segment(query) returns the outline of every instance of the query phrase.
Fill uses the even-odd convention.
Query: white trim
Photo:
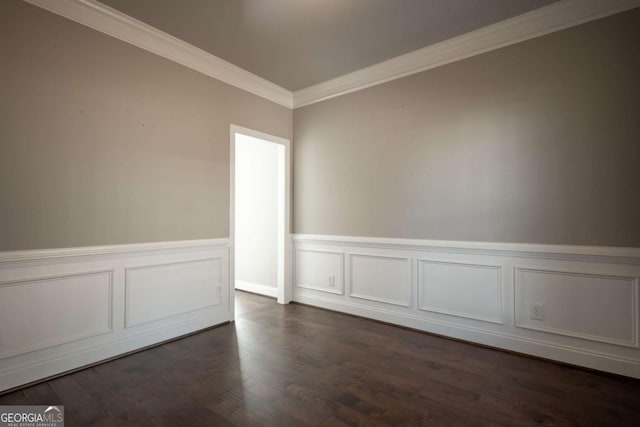
[[[497,324],[504,324],[503,315],[503,297],[502,282],[503,270],[502,265],[484,264],[465,262],[456,262],[435,260],[431,258],[417,257],[417,270],[418,284],[417,288],[418,296],[418,309],[424,311],[443,314],[487,322]],[[492,317],[480,316],[471,313],[449,310],[425,304],[423,304],[425,291],[421,285],[425,263],[430,264],[450,265],[457,266],[472,267],[486,269],[492,269],[496,270],[498,274],[497,287],[497,295],[498,315],[496,318]]]
[[[497,49],[611,15],[640,6],[640,0],[563,0],[532,11],[426,47],[297,91],[293,93],[293,108],[298,108],[434,68]]]
[[[74,21],[185,66],[221,81],[289,108],[293,106],[293,96],[292,92],[177,38],[94,0],[23,0],[29,3]]]
[[[209,313],[194,318],[190,318],[171,324],[158,327],[96,344],[76,351],[36,360],[34,363],[12,367],[0,371],[0,378],[3,382],[0,386],[0,392],[49,377],[84,368],[94,364],[106,362],[111,358],[119,357],[133,351],[140,351],[168,340],[172,340],[208,328],[229,322],[228,315],[224,313]]]
[[[388,304],[409,308],[413,306],[412,297],[412,272],[411,259],[410,257],[375,254],[352,252],[346,253],[348,269],[348,295],[353,298],[355,298]],[[409,297],[407,301],[399,301],[367,295],[359,294],[353,292],[353,257],[364,257],[382,259],[392,259],[405,261],[407,265],[407,275],[408,279],[406,284],[409,291]]]
[[[640,318],[638,312],[638,291],[640,279],[637,277],[618,275],[589,273],[556,269],[533,268],[524,266],[514,265],[514,302],[513,312],[517,313],[517,306],[518,296],[521,291],[521,287],[518,278],[518,273],[523,272],[535,272],[543,274],[552,274],[582,277],[606,278],[619,281],[631,282],[632,294],[630,300],[632,313],[631,328],[631,332],[632,338],[629,340],[613,339],[609,337],[577,332],[563,329],[541,326],[535,326],[531,324],[524,324],[518,321],[518,316],[514,315],[514,327],[552,333],[565,336],[582,339],[635,348],[640,348],[640,339],[638,335],[638,321]]]
[[[357,298],[349,287],[343,296],[303,288],[296,277],[294,301],[300,302],[471,341],[569,363],[640,378],[640,353],[638,332],[640,269],[640,248],[602,247],[506,243],[470,242],[315,235],[293,235],[295,251],[319,252],[330,251],[339,254],[365,253],[372,259],[394,257],[411,259],[412,271],[412,299],[418,302],[410,307],[400,307],[388,301],[371,302]],[[593,276],[633,280],[629,297],[633,308],[631,318],[633,339],[626,340],[629,329],[627,323],[614,322],[610,335],[615,339],[600,336],[597,328],[587,327],[579,333],[565,330],[519,327],[517,301],[517,268],[542,271],[580,272],[579,276]],[[435,301],[424,301],[424,276],[422,270],[427,263],[487,268],[497,272],[497,295],[495,287],[483,286],[476,302],[484,301],[491,310],[475,312],[466,308],[475,303],[468,294],[456,287],[442,289],[444,297],[451,300],[449,304],[432,306]],[[590,293],[591,297],[580,305],[580,290],[575,291],[575,300],[579,305],[554,306],[548,317],[570,316],[588,309],[606,317],[598,308],[600,298],[608,298],[608,290],[601,287]],[[308,278],[309,282],[321,281],[336,267],[311,265],[309,270],[297,271],[297,276]],[[437,272],[446,284],[458,280],[455,271],[445,269]],[[399,286],[398,279],[389,281],[388,286]],[[491,283],[483,276],[476,276],[481,283]],[[472,273],[466,281],[471,284],[477,278]],[[614,307],[626,307],[626,293],[623,301]],[[347,270],[345,276],[349,278],[349,263],[345,263]],[[383,263],[371,268],[385,268]],[[497,297],[497,311],[492,308]],[[350,279],[345,285],[353,288]],[[296,269],[307,268],[301,263]]]
[[[235,283],[235,135],[240,134],[283,145],[285,150],[285,169],[284,184],[285,188],[284,201],[284,223],[283,236],[278,236],[278,274],[277,301],[281,304],[288,304],[293,300],[292,277],[292,254],[291,225],[291,153],[290,140],[251,129],[232,124],[230,124],[230,198],[229,211],[230,237],[229,241],[230,253],[229,271],[230,277],[230,283]],[[230,292],[230,305],[233,311],[234,301],[233,292]],[[282,237],[285,241],[282,246]]]
[[[238,280],[235,280],[235,289],[237,290],[249,292],[274,298],[277,298],[277,287],[256,283]]]
[[[519,243],[483,242],[450,241],[438,240],[389,238],[322,235],[293,234],[293,242],[350,245],[348,246],[390,249],[399,249],[485,255],[495,255],[518,256],[530,258],[556,259],[595,260],[617,263],[640,264],[640,248],[630,247],[613,247]]]
[[[140,270],[147,270],[186,264],[200,263],[212,261],[220,261],[217,286],[222,286],[222,265],[224,261],[222,256],[215,257],[198,258],[185,260],[148,264],[129,266],[124,268],[124,293],[125,297],[124,310],[124,328],[129,329],[166,319],[177,317],[185,314],[202,310],[220,305],[222,301],[218,299],[217,303],[197,307],[190,310],[145,320],[138,322],[133,322],[129,319],[132,317],[131,308],[131,292],[132,280],[130,277],[132,272]]]
[[[330,293],[339,295],[343,295],[347,292],[345,280],[346,276],[345,271],[346,268],[345,255],[344,251],[317,249],[295,249],[295,287]],[[322,287],[318,286],[301,284],[298,277],[298,272],[300,271],[299,264],[299,253],[301,252],[329,254],[338,255],[340,259],[339,264],[340,270],[339,275],[341,283],[341,288],[329,287]]]
[[[18,355],[32,352],[78,341],[111,333],[113,332],[113,294],[115,269],[104,269],[106,270],[85,271],[66,274],[48,275],[44,276],[23,278],[16,280],[4,281],[0,281],[0,288],[7,286],[17,286],[31,283],[42,282],[61,279],[75,277],[84,277],[104,274],[108,274],[109,278],[108,285],[109,289],[108,306],[108,327],[102,330],[98,330],[68,337],[62,340],[60,339],[41,342],[36,345],[32,346],[14,349],[10,352],[4,352],[0,351],[0,360]]]
[[[83,287],[92,283],[85,278],[104,277],[98,284],[105,284],[108,288],[100,288],[100,295],[90,294],[88,298],[99,297],[108,305],[108,327],[97,324],[86,333],[77,333],[75,328],[66,329],[68,318],[55,326],[59,339],[43,340],[37,336],[32,340],[36,345],[2,349],[3,353],[0,357],[0,392],[8,389],[97,362],[168,339],[232,320],[229,296],[232,292],[229,285],[228,258],[228,238],[77,248],[26,251],[0,252],[0,289],[51,280],[50,286],[55,287],[62,280],[78,278],[82,280],[75,285]],[[219,300],[217,304],[195,309],[184,309],[179,313],[138,324],[135,328],[127,327],[125,316],[127,301],[127,272],[179,264],[194,266],[199,262],[212,259],[219,260],[219,265],[210,270],[207,266],[206,280],[200,274],[196,277],[180,276],[180,286],[189,284],[193,280],[217,287],[218,298],[211,294],[211,301]],[[19,329],[24,319],[17,319],[1,326],[29,334],[28,330]],[[46,308],[50,300],[33,301],[35,309]],[[83,297],[74,295],[72,303],[83,307],[86,302]],[[148,287],[153,288],[157,281],[152,277],[142,279]],[[148,300],[143,296],[141,301]]]
[[[138,256],[142,253],[154,253],[160,251],[166,251],[180,249],[206,249],[216,247],[227,247],[229,243],[229,238],[213,238],[206,239],[158,242],[113,245],[64,248],[29,250],[11,251],[0,251],[0,268],[4,264],[9,264],[23,262],[27,262],[65,258],[100,256],[100,257],[109,255],[120,256],[129,254]]]
[[[23,0],[27,2],[200,72],[211,77],[289,108],[298,108],[420,72],[591,21],[640,6],[640,0],[563,0],[479,29],[423,48],[300,90],[292,92],[177,38],[94,0]]]

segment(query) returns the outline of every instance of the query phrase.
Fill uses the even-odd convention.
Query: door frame
[[[272,142],[284,146],[285,155],[284,200],[284,225],[283,236],[277,236],[284,239],[284,248],[278,256],[277,302],[281,304],[289,304],[292,300],[292,251],[291,228],[291,155],[290,140],[233,124],[230,124],[230,193],[229,206],[230,216],[229,221],[230,225],[229,262],[230,303],[231,319],[235,318],[234,308],[235,274],[235,178],[235,137],[236,133]]]

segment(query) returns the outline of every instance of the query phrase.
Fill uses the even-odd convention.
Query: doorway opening
[[[230,280],[231,286],[236,289],[275,298],[282,304],[291,302],[290,281],[290,167],[289,141],[281,138],[237,126],[231,125],[230,226]],[[230,307],[235,307],[233,299]]]

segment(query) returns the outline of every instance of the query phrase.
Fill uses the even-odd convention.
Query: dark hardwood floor
[[[578,426],[640,426],[640,381],[582,370],[485,348],[375,322],[300,305],[279,306],[271,299],[237,292],[237,322],[216,328],[2,396],[0,404],[65,404],[67,426],[157,425],[208,426],[246,425],[293,426],[301,425],[338,426],[350,425],[481,426],[573,425]]]

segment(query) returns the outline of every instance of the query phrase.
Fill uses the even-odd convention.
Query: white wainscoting
[[[21,280],[4,283],[0,286],[0,325],[10,325],[21,319],[20,328],[1,327],[2,334],[0,338],[0,359],[29,352],[111,332],[112,328],[112,302],[113,270],[98,272],[81,272],[73,274]]]
[[[302,250],[296,250],[295,257],[295,267],[296,275],[295,282],[297,287],[329,293],[342,295],[344,292],[344,254],[336,251],[320,250]]]
[[[231,298],[229,283],[229,252],[228,239],[208,239],[202,240],[96,247],[6,252],[0,252],[0,391],[9,389],[208,327],[232,320]]]
[[[294,301],[379,320],[478,343],[609,372],[640,378],[639,315],[640,248],[626,248],[440,241],[333,236],[294,235],[295,261]],[[331,277],[335,277],[335,285],[330,287]]]
[[[125,268],[125,324],[127,328],[204,308],[218,306],[221,302],[220,298],[222,281],[222,256],[210,258],[132,267]]]
[[[350,274],[350,297],[358,298],[406,307],[411,307],[411,259],[404,257],[384,256],[348,253]]]
[[[638,348],[637,326],[638,322],[638,278],[524,268],[516,267],[515,283],[516,297],[516,326],[590,340]],[[531,319],[530,304],[543,304],[543,319]]]
[[[418,259],[418,281],[419,309],[439,313],[496,323],[503,323],[502,319],[501,274],[502,266],[479,265],[464,263],[435,261],[427,259]]]

